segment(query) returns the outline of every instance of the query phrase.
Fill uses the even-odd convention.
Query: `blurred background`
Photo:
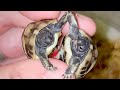
[[[87,16],[91,18],[95,21],[97,26],[97,30],[96,34],[92,37],[98,48],[98,52],[99,54],[97,62],[93,69],[82,79],[120,79],[120,11],[76,11],[79,13]],[[4,59],[4,58],[0,53],[0,61]]]
[[[97,31],[95,35],[95,36],[92,37],[98,48],[99,55],[98,58],[97,64],[95,66],[83,79],[120,79],[120,11],[78,11],[79,13],[87,16],[93,19],[96,23],[97,27]]]

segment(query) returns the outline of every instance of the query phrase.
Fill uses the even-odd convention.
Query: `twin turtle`
[[[24,31],[22,36],[23,48],[25,52],[25,53],[29,59],[40,59],[40,62],[41,60],[43,66],[48,70],[52,70],[53,71],[57,69],[57,68],[52,65],[49,61],[48,58],[52,56],[53,52],[56,52],[57,50],[57,54],[53,57],[59,59],[60,59],[68,64],[68,67],[63,75],[63,78],[68,79],[70,79],[75,76],[77,78],[83,78],[94,66],[95,65],[98,54],[97,48],[96,47],[93,43],[91,39],[83,30],[79,29],[75,16],[72,12],[68,11],[63,15],[59,21],[55,20],[57,19],[51,20],[45,20],[37,22],[33,22],[28,25],[27,26]],[[63,37],[62,32],[63,27],[66,23],[67,21],[70,25],[69,32],[66,36]]]

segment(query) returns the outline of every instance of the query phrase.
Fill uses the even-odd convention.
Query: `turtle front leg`
[[[63,75],[63,78],[66,79],[72,79],[74,77],[77,70],[79,66],[80,62],[78,61],[81,61],[77,58],[75,58],[73,57],[70,61],[70,63],[68,67]]]
[[[46,68],[48,70],[53,71],[57,69],[57,68],[52,65],[49,61],[47,56],[46,53],[45,49],[41,48],[37,48],[36,46],[36,53],[40,59],[41,62],[45,69]]]
[[[70,28],[69,32],[67,36],[70,37],[71,40],[69,40],[69,39],[64,42],[67,43],[69,43],[69,47],[70,46],[68,50],[66,50],[67,53],[71,55],[72,53],[71,59],[68,59],[67,61],[69,66],[68,66],[67,70],[66,70],[64,75],[63,76],[64,79],[70,79],[74,77],[77,70],[80,64],[81,60],[80,56],[80,52],[79,47],[81,45],[78,45],[78,40],[79,42],[78,38],[82,35],[79,33],[79,30],[77,22],[75,17],[73,13],[71,12],[70,12],[67,17],[67,20],[70,26]],[[79,43],[81,43],[80,41]],[[64,44],[66,45],[68,44]],[[68,51],[69,49],[69,53]],[[81,50],[81,47],[80,48]]]

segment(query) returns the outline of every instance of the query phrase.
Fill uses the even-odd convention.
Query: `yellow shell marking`
[[[24,51],[25,51],[25,54],[29,57],[27,58],[38,59],[40,58],[35,54],[35,46],[34,48],[35,44],[35,40],[36,36],[40,30],[46,26],[51,23],[54,24],[58,21],[56,20],[47,20],[43,21],[35,22],[29,24],[25,29],[22,36],[22,42],[24,43],[22,43]],[[49,54],[52,50],[56,44],[57,40],[58,40],[58,37],[57,35],[60,35],[60,33],[57,33],[53,36],[56,37],[57,37],[57,38],[55,38],[54,44],[47,49],[47,53]]]

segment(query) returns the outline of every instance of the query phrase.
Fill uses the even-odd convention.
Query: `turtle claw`
[[[42,62],[42,64],[44,67],[46,69],[50,71],[54,71],[58,68],[56,67],[55,67],[46,59],[45,58]]]
[[[74,74],[64,74],[62,75],[63,79],[70,79],[74,78]]]
[[[54,71],[58,68],[56,67],[50,66],[45,68],[48,70],[53,71]]]
[[[58,67],[54,67],[49,61],[47,64],[43,63],[43,65],[47,70],[51,71],[55,71],[57,68]]]

